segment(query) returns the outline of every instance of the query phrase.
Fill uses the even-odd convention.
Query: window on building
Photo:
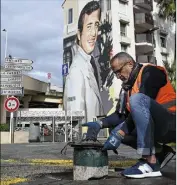
[[[121,51],[126,52],[127,52],[127,50],[128,46],[124,44],[121,44]]]
[[[163,54],[165,53],[161,54],[162,58],[162,61],[165,62],[163,63],[168,62],[167,59],[167,54]]]
[[[161,47],[166,48],[166,43],[167,35],[163,34],[160,34],[160,39]]]
[[[73,9],[72,8],[68,10],[68,24],[71,24],[73,21]]]
[[[107,11],[111,10],[111,0],[107,0],[106,3],[107,1]]]
[[[126,32],[126,25],[127,27],[126,23],[124,23],[120,22],[120,35],[125,37],[127,35]]]

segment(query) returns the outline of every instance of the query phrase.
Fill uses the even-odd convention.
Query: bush
[[[10,129],[9,124],[5,124],[7,123],[3,124],[5,123],[1,124],[0,125],[0,130],[1,132],[6,131],[6,132],[10,131]]]

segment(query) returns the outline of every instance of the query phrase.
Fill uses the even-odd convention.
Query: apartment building
[[[100,30],[97,43],[98,43],[94,53],[94,57],[98,58],[102,55],[102,60],[99,61],[101,68],[102,85],[101,94],[103,94],[103,100],[107,99],[104,96],[106,94],[103,90],[107,83],[108,79],[111,75],[108,70],[109,66],[108,64],[110,57],[121,51],[125,51],[132,55],[135,60],[140,63],[147,63],[147,62],[159,65],[163,65],[163,61],[171,62],[174,60],[175,46],[175,27],[176,25],[168,20],[164,20],[158,16],[158,8],[156,0],[98,0],[100,3],[102,12],[101,17],[101,23],[105,29],[106,26],[107,29]],[[63,9],[64,21],[64,36],[63,43],[64,47],[63,56],[63,63],[69,62],[71,65],[72,59],[75,53],[75,42],[77,30],[78,18],[81,11],[85,4],[92,0],[65,0],[62,5]],[[121,87],[121,81],[117,79],[113,78],[111,87],[114,89],[114,97],[108,97],[113,99],[113,102],[118,97]],[[107,112],[113,104],[108,107],[106,112]],[[107,91],[107,94],[111,94],[113,92]],[[108,102],[105,102],[105,105],[108,105]],[[105,56],[107,52],[107,58]],[[108,59],[104,60],[104,57]],[[65,82],[65,76],[64,79]]]
[[[171,61],[174,59],[175,43],[175,24],[169,21],[161,19],[158,15],[158,11],[157,2],[154,0],[99,0],[101,5],[102,11],[102,22],[108,14],[109,16],[109,20],[112,25],[112,30],[111,32],[113,40],[112,42],[113,46],[112,53],[113,55],[120,51],[125,51],[131,54],[135,58],[137,62],[151,62],[162,66],[162,61],[165,60]],[[64,59],[63,57],[64,62],[72,62],[72,57],[74,54],[74,48],[72,47],[75,40],[75,34],[76,36],[78,17],[80,12],[86,3],[91,0],[65,0],[62,5],[64,13]]]
[[[94,57],[99,61],[101,70],[102,86],[100,89],[100,93],[102,98],[106,114],[110,114],[115,110],[117,97],[118,98],[121,87],[121,81],[114,77],[110,80],[110,78],[112,75],[108,68],[109,68],[109,61],[112,56],[121,51],[128,52],[138,63],[147,63],[147,62],[159,65],[163,65],[163,61],[171,62],[174,60],[175,46],[175,24],[169,21],[161,19],[158,15],[158,11],[157,2],[154,0],[99,0],[101,7],[101,25],[103,25],[99,32],[97,43],[94,53]],[[73,55],[74,57],[76,51],[75,44],[78,20],[79,15],[82,9],[90,0],[65,0],[62,5],[63,9],[64,20],[63,57],[63,63],[68,62],[71,66]],[[107,131],[103,131],[100,135],[104,136]],[[106,85],[111,81],[110,85]],[[65,76],[63,80],[65,81]]]

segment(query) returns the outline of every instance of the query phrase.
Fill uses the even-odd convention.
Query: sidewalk
[[[1,179],[3,183],[5,179],[11,179],[12,184],[21,184],[25,185],[30,184],[38,185],[39,184],[62,185],[66,184],[73,185],[85,184],[86,185],[109,185],[113,185],[117,184],[122,185],[148,185],[152,184],[169,185],[176,185],[176,158],[172,160],[172,161],[168,166],[164,168],[163,172],[164,176],[162,177],[137,180],[133,179],[127,179],[121,176],[119,171],[124,168],[119,168],[117,173],[112,169],[110,170],[108,178],[106,179],[90,181],[80,181],[82,182],[72,180],[72,161],[73,149],[69,147],[65,156],[60,154],[61,149],[65,146],[65,143],[31,143],[29,144],[7,144],[1,145]],[[115,164],[119,162],[125,161],[128,159],[135,160],[140,157],[136,155],[136,151],[128,147],[121,145],[118,151],[120,155],[116,155],[112,152],[109,153],[109,160]]]

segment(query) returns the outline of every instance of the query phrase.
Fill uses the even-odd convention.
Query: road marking
[[[63,166],[73,166],[73,160],[69,159],[29,159],[25,160],[23,159],[23,164],[24,163],[30,164],[33,165],[46,165]],[[122,167],[130,166],[135,164],[138,161],[135,159],[128,159],[124,160],[110,161],[109,162],[109,168]],[[1,162],[6,162],[13,163],[22,162],[22,161],[18,160],[11,159],[5,160],[1,159]]]
[[[73,160],[67,160],[63,159],[65,160],[61,159],[57,160],[58,159],[30,159],[28,160],[30,164],[40,164],[38,165],[42,164],[51,165],[66,166],[73,166]]]
[[[24,182],[27,182],[29,180],[26,178],[10,178],[9,176],[9,179],[1,180],[1,185],[10,185]]]
[[[49,159],[30,159],[32,160],[27,160],[32,164],[40,164],[38,165],[42,164],[51,165],[66,166],[73,166],[73,160],[67,160],[63,159],[65,160]],[[130,160],[114,161],[109,161],[109,167],[112,168],[117,167],[121,167],[130,166],[136,164],[137,160],[136,159],[132,159]]]

